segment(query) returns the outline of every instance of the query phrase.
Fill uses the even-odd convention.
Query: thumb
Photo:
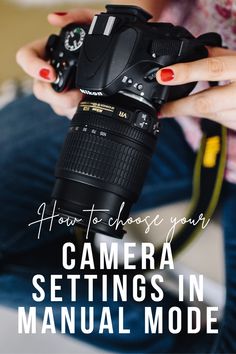
[[[77,23],[86,24],[91,22],[93,17],[99,11],[88,9],[83,9],[85,8],[77,9],[72,9],[66,12],[58,12],[50,13],[48,16],[48,21],[51,25],[59,27],[63,27],[67,25],[68,24],[75,22]]]

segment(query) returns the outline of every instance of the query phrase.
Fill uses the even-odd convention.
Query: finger
[[[232,80],[236,80],[236,72],[235,68],[236,62],[236,56],[223,56],[221,57],[211,57],[188,63],[183,63],[170,66],[160,70],[157,73],[157,81],[162,84],[169,85],[178,85],[198,81],[209,81]]]
[[[93,17],[97,12],[97,11],[89,9],[80,9],[76,8],[78,9],[73,9],[66,12],[55,12],[48,15],[48,22],[52,25],[60,27],[63,27],[68,24],[73,22],[77,22],[82,24],[86,24],[91,22]]]
[[[51,65],[46,61],[42,59],[45,55],[45,48],[46,42],[45,38],[40,40],[37,40],[19,49],[16,55],[16,60],[17,62],[27,74],[36,79],[41,80],[47,82],[51,82],[55,81],[56,77],[55,71]]]
[[[163,106],[160,112],[161,116],[172,117],[185,115],[190,116],[200,117],[211,118],[217,114],[217,112],[227,110],[234,109],[235,105],[236,97],[236,84],[230,84],[230,85],[218,87],[211,88],[196,94],[171,102],[169,102]],[[224,99],[221,98],[224,97]]]
[[[233,110],[221,111],[223,112],[218,112],[210,119],[214,120],[219,123],[227,127],[228,128],[236,131],[236,109],[231,109]]]
[[[236,131],[236,110],[234,109],[231,110],[223,111],[210,114],[205,118],[207,118],[220,124],[232,130]],[[169,116],[165,116],[161,115],[161,118],[167,117],[171,117]]]
[[[209,57],[213,57],[230,56],[235,56],[236,54],[236,52],[233,50],[228,49],[224,48],[216,47],[207,47],[208,51],[208,53]]]
[[[82,98],[82,93],[78,90],[71,90],[67,92],[63,93],[59,93],[55,92],[51,86],[51,85],[48,84],[37,80],[34,83],[33,90],[34,94],[38,99],[51,105],[61,107],[65,109],[72,109],[77,108],[78,104]]]
[[[75,113],[77,108],[75,107],[71,109],[66,109],[62,107],[58,106],[51,106],[54,112],[59,116],[68,117],[66,118],[72,119]]]

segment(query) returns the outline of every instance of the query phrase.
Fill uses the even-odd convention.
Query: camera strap
[[[175,255],[186,246],[199,234],[202,229],[202,224],[199,219],[204,217],[206,221],[211,218],[217,206],[221,191],[224,177],[224,173],[226,161],[227,143],[227,129],[218,123],[203,118],[201,121],[201,127],[203,135],[201,141],[200,148],[197,154],[193,176],[193,183],[192,196],[190,204],[190,208],[185,218],[186,222],[174,236],[171,242],[172,251]],[[155,41],[152,47],[153,52],[157,53],[160,48],[164,48],[168,53],[172,53],[178,49],[181,51],[185,45],[189,48],[193,45],[206,46],[213,46],[222,47],[222,41],[220,35],[213,33],[207,33],[196,38],[188,40],[180,44],[178,40],[171,40],[168,46],[162,46]],[[160,250],[157,249],[155,255],[157,259],[160,257]],[[209,82],[209,86],[217,86],[218,82]]]
[[[212,32],[210,32],[199,36],[198,38],[178,39],[171,39],[165,38],[163,39],[153,40],[151,47],[151,51],[154,57],[169,55],[173,56],[177,54],[178,57],[182,52],[187,51],[187,52],[192,49],[196,50],[196,49],[204,46],[221,47],[222,45],[222,40],[219,34]]]
[[[175,254],[182,250],[186,246],[202,231],[202,223],[197,221],[205,217],[205,223],[211,218],[218,204],[224,178],[224,174],[226,162],[227,146],[227,129],[221,125],[207,119],[202,119],[201,124],[203,135],[201,141],[200,148],[198,151],[194,167],[192,196],[189,210],[186,217],[186,222],[174,236],[171,245],[173,253]]]
[[[203,134],[198,152],[196,157],[193,175],[193,183],[192,194],[189,211],[184,219],[186,221],[174,235],[172,239],[167,241],[171,242],[171,247],[173,255],[175,256],[192,242],[197,235],[202,231],[202,222],[196,222],[204,217],[206,222],[212,217],[217,207],[223,184],[227,152],[227,129],[221,125],[204,118],[201,121],[201,126]],[[161,258],[162,247],[155,249],[154,258],[158,265]],[[140,259],[135,261],[135,271],[139,270],[142,271],[142,263]]]

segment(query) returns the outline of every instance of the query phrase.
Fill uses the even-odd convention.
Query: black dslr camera
[[[92,231],[121,238],[124,232],[122,223],[115,223],[116,218],[125,222],[129,216],[131,207],[137,200],[143,185],[150,161],[155,148],[159,128],[157,113],[161,106],[167,101],[184,97],[192,91],[196,83],[187,84],[176,87],[168,87],[157,84],[156,73],[160,68],[176,63],[193,61],[209,56],[205,45],[221,46],[221,37],[214,33],[206,34],[195,39],[185,28],[166,23],[147,22],[151,17],[146,11],[134,6],[106,5],[107,11],[95,16],[90,26],[86,26],[73,23],[63,28],[59,36],[50,35],[46,49],[47,56],[57,73],[57,79],[52,85],[57,92],[72,88],[79,88],[86,96],[80,104],[72,122],[56,167],[56,181],[48,209],[75,220],[81,227],[87,227],[90,215],[84,211],[95,209],[93,216],[98,220],[89,226]]]

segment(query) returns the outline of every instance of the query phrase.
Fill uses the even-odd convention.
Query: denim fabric
[[[236,318],[236,230],[235,226],[236,218],[236,185],[232,184],[226,183],[223,190],[222,197],[222,225],[224,232],[224,242],[225,264],[226,301],[224,315],[219,336],[213,348],[212,353],[236,353],[236,328],[235,324]]]
[[[31,281],[33,274],[42,273],[47,279],[45,287],[49,287],[48,279],[50,274],[64,274],[61,264],[61,246],[66,241],[72,240],[74,236],[64,227],[55,227],[51,233],[44,229],[38,241],[36,228],[26,226],[36,218],[36,210],[41,203],[49,201],[54,181],[54,167],[69,124],[66,118],[57,117],[47,105],[30,96],[16,101],[1,110],[0,115],[0,173],[1,177],[0,190],[1,205],[0,222],[0,304],[15,308],[19,306],[35,306],[31,295],[33,291]],[[191,197],[192,173],[195,156],[185,141],[181,130],[175,121],[166,119],[162,123],[162,127],[156,151],[140,199],[132,210],[139,211]],[[132,330],[130,335],[106,334],[100,335],[96,332],[87,336],[78,329],[75,336],[97,346],[118,352],[143,353],[208,352],[213,339],[208,336],[172,335],[167,331],[165,320],[164,335],[145,335],[142,322],[140,318],[144,306],[158,306],[148,300],[142,303],[135,303],[130,296],[129,301],[125,303],[107,301],[116,319],[117,306],[125,306],[125,325]],[[236,186],[227,184],[222,197],[223,213],[223,224],[225,235],[227,298],[225,316],[222,325],[222,334],[218,336],[214,352],[227,353],[236,352],[236,338],[234,322],[236,310],[235,281],[236,244],[234,234],[234,225],[236,205]],[[51,304],[49,298],[37,305],[39,318],[42,314],[44,306],[53,306],[57,326],[60,321],[59,306],[75,306],[70,300],[70,293],[67,284],[63,288],[63,303]],[[94,301],[96,324],[104,304],[100,301],[101,294],[99,280],[96,285]],[[92,306],[87,302],[86,285],[79,288],[79,301],[76,306]],[[168,292],[162,304],[165,313],[168,308],[176,304],[176,299]],[[117,328],[117,320],[115,320],[114,332]],[[185,303],[182,309],[185,313]]]

